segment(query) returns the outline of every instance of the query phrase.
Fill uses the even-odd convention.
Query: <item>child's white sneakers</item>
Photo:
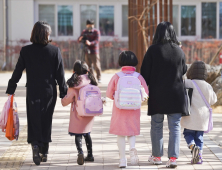
[[[129,153],[130,155],[130,161],[132,165],[138,164],[139,160],[137,153],[137,150],[135,148],[131,148],[133,149],[130,149]],[[119,168],[126,168],[127,166],[127,160],[125,157],[124,159],[120,159],[119,164]]]
[[[126,158],[124,159],[120,159],[119,164],[119,168],[126,168],[127,166],[127,159]]]
[[[155,157],[151,155],[148,159],[148,161],[154,164],[154,165],[158,165],[162,164],[161,158],[159,157]]]
[[[134,148],[132,148],[132,150],[131,148],[129,152],[130,156],[130,160],[132,165],[138,164],[139,160],[137,153],[137,150]]]

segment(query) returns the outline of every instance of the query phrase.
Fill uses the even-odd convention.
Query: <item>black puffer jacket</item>
[[[202,61],[195,61],[191,66],[187,72],[187,78],[190,79],[206,80],[208,75],[207,76],[207,71],[206,64]]]

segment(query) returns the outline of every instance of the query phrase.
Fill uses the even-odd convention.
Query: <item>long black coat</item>
[[[28,143],[35,141],[47,143],[47,142],[51,142],[51,132],[52,118],[57,97],[57,91],[56,86],[58,82],[60,93],[60,98],[62,98],[66,95],[67,91],[67,87],[65,82],[64,73],[63,63],[60,51],[56,46],[50,45],[33,44],[24,47],[21,49],[20,56],[17,63],[14,71],[11,78],[8,83],[7,94],[14,94],[18,83],[22,75],[23,70],[26,69],[27,83],[26,85],[27,89],[26,105],[27,109],[28,131]]]
[[[167,114],[178,113],[187,114],[187,109],[185,103],[184,86],[182,76],[186,73],[187,69],[185,58],[185,54],[180,47],[174,44],[172,45],[168,43],[164,44],[157,44],[150,46],[144,57],[141,69],[141,75],[145,78],[146,82],[149,87],[148,114],[149,115],[153,115],[158,113],[163,114]]]

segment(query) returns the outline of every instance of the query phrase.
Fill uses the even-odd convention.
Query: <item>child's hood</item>
[[[90,82],[90,79],[89,79],[87,74],[83,74],[85,75],[80,75],[81,79],[81,81],[79,85],[75,87],[72,88],[76,89],[79,89],[89,84],[90,84],[91,80]]]
[[[201,61],[195,61],[191,66],[187,72],[187,74],[186,74],[188,79],[206,80],[208,76],[207,71],[207,67],[205,63]]]

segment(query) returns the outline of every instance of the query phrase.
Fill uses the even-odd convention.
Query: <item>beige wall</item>
[[[29,40],[33,26],[34,22],[34,0],[9,0],[9,23],[9,39],[12,40],[17,40],[24,39]]]
[[[3,0],[0,0],[0,42],[4,41],[3,40]]]

